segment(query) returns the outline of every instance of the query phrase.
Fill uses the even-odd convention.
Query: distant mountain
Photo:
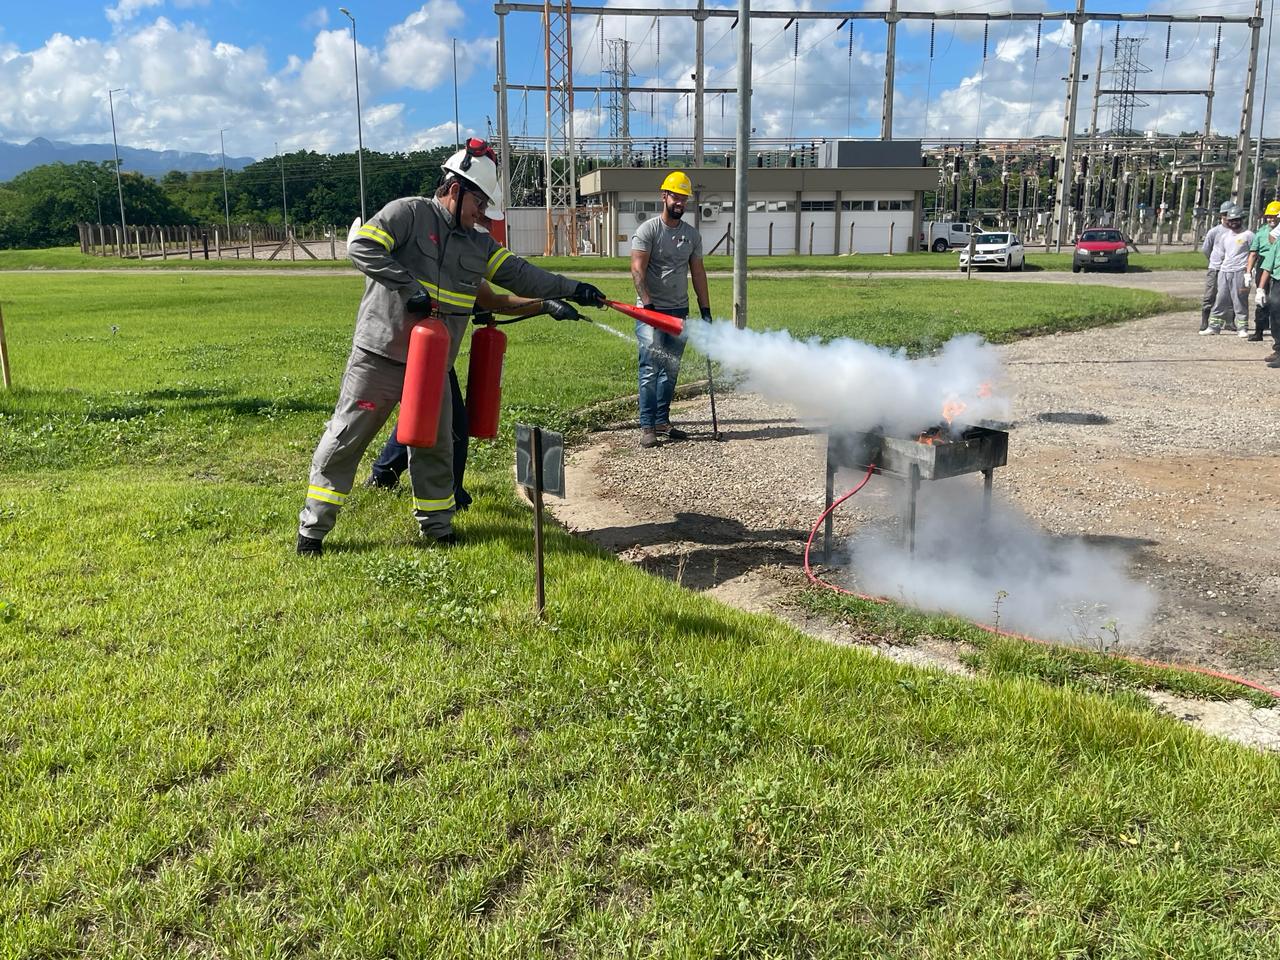
[[[37,138],[24,145],[0,141],[0,182],[6,181],[27,170],[45,164],[59,162],[72,164],[82,160],[94,162],[110,161],[114,158],[112,144],[75,144]],[[123,170],[158,177],[174,169],[188,172],[221,169],[221,155],[168,150],[159,151],[121,146],[119,151]],[[227,170],[239,170],[255,160],[251,157],[235,157],[227,156]]]

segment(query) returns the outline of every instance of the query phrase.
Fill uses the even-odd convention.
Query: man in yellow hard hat
[[[688,175],[676,170],[667,176],[659,189],[663,213],[640,224],[632,238],[631,271],[639,305],[685,319],[689,314],[688,283],[692,281],[703,321],[711,322],[707,277],[703,263],[703,245],[699,230],[682,220],[693,189]],[[636,327],[639,361],[639,398],[640,446],[655,447],[661,438],[669,440],[685,439],[687,434],[670,423],[670,408],[686,340],[685,336],[673,336],[637,320]]]
[[[1267,256],[1275,242],[1271,237],[1271,233],[1280,218],[1280,201],[1271,201],[1265,209],[1262,223],[1254,234],[1247,266],[1246,279],[1250,286],[1255,285],[1260,278],[1267,260]],[[1255,307],[1255,330],[1247,339],[1255,342],[1262,341],[1264,333],[1270,327],[1271,305],[1265,296]],[[1271,333],[1275,340],[1275,329]]]

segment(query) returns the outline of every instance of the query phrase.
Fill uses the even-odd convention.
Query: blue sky
[[[0,139],[21,143],[36,136],[79,142],[110,140],[107,87],[122,87],[116,114],[122,144],[216,152],[221,128],[231,155],[270,156],[278,141],[284,149],[347,150],[355,147],[351,38],[339,5],[302,0],[61,0],[43,5],[6,0],[0,31]],[[1061,133],[1070,28],[1061,24],[1043,29],[1037,58],[1035,24],[994,22],[984,35],[982,24],[942,22],[931,32],[927,24],[904,25],[898,32],[896,132],[985,139]],[[357,17],[365,143],[373,149],[398,150],[454,142],[451,43],[457,39],[460,120],[465,133],[485,134],[497,114],[493,91],[497,21],[490,2],[354,0],[346,5]],[[754,124],[759,135],[795,138],[878,135],[885,31],[880,23],[858,22],[838,33],[832,21],[807,21],[784,31],[785,21],[755,21]],[[694,28],[688,19],[580,16],[574,22],[576,80],[598,84],[602,40],[626,38],[636,85],[691,85]],[[1125,26],[1123,36],[1144,36],[1142,59],[1152,69],[1143,82],[1159,89],[1205,86],[1217,28],[1152,24]],[[1248,47],[1247,28],[1229,25],[1223,31],[1213,126],[1226,133],[1237,123]],[[638,137],[691,136],[690,98],[637,93],[632,98],[631,132]],[[512,83],[540,83],[544,70],[540,17],[513,13],[507,17],[508,73]],[[1161,97],[1137,111],[1137,126],[1169,132],[1202,126],[1204,99]],[[708,86],[734,86],[736,42],[727,20],[712,19],[707,26]],[[943,0],[901,0],[902,9],[986,11],[1074,9],[1074,0],[1006,0],[1002,3]],[[541,135],[545,115],[541,94],[511,94],[512,133]],[[1189,12],[1193,5],[1175,0],[1090,0],[1089,9],[1117,12]],[[579,133],[608,132],[607,98],[584,93],[575,105]],[[708,135],[733,136],[734,97],[708,96]],[[1085,71],[1093,75],[1100,43],[1108,66],[1114,26],[1091,25],[1086,32]],[[1202,14],[1248,15],[1251,0],[1213,0],[1193,7]],[[875,9],[885,2],[843,3],[807,0],[804,9]],[[607,6],[692,6],[691,0],[616,0]],[[756,0],[753,8],[789,9],[797,5]],[[736,8],[736,3],[710,1],[709,6]],[[1269,86],[1280,86],[1280,62]],[[1272,88],[1271,112],[1280,106]]]

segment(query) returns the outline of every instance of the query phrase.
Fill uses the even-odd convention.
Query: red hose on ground
[[[824,510],[813,526],[806,542],[804,552],[804,572],[812,584],[831,590],[836,593],[875,603],[888,604],[894,602],[888,598],[858,593],[844,589],[823,579],[813,572],[810,562],[811,546],[819,529],[830,514],[839,506],[859,492],[869,481],[876,467],[871,465],[859,483]],[[1262,692],[1280,701],[1280,691],[1241,677],[1193,665],[1172,664],[1134,656],[1115,654],[1118,658],[1132,663],[1164,669],[1196,673],[1238,684]],[[1016,639],[1049,647],[1057,647],[1054,643],[1026,635],[1003,630],[977,622],[971,621],[976,627],[996,636]]]

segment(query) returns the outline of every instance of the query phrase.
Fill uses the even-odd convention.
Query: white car
[[[979,233],[974,238],[973,267],[994,267],[1006,270],[1023,270],[1025,265],[1025,250],[1021,241],[1016,235],[1004,232]],[[963,272],[969,270],[969,246],[960,249],[959,262],[959,270]]]

